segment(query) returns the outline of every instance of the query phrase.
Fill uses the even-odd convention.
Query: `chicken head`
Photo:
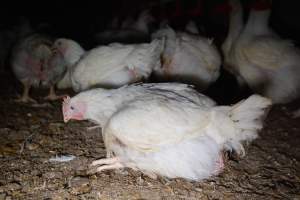
[[[72,102],[70,97],[68,96],[66,96],[63,101],[63,104],[62,109],[64,121],[65,123],[69,121],[70,119],[79,120],[84,120],[84,117],[86,109],[86,104],[83,102]]]

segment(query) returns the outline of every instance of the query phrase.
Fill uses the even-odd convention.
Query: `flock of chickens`
[[[251,7],[247,23],[243,22],[243,8],[239,0],[229,0],[230,20],[228,35],[221,48],[224,56],[223,66],[236,77],[241,86],[248,85],[256,94],[232,106],[217,106],[214,101],[198,92],[206,89],[219,78],[222,58],[213,41],[200,35],[195,24],[191,21],[184,32],[174,30],[163,21],[160,28],[150,35],[147,24],[153,19],[147,11],[142,12],[136,22],[124,22],[119,29],[109,30],[96,35],[97,40],[104,44],[86,51],[79,43],[71,39],[59,38],[54,41],[45,36],[32,34],[24,38],[14,47],[10,64],[16,77],[24,86],[23,93],[19,101],[26,102],[36,102],[29,95],[30,88],[42,86],[51,88],[47,99],[54,100],[60,98],[55,92],[55,86],[59,89],[71,88],[79,94],[71,98],[65,96],[63,104],[63,115],[65,123],[71,119],[80,120],[89,120],[102,127],[102,133],[107,151],[107,158],[94,161],[91,166],[91,172],[128,167],[136,170],[140,170],[151,177],[159,175],[171,178],[179,177],[194,180],[200,180],[220,173],[224,165],[222,150],[234,150],[244,155],[243,142],[254,140],[263,125],[263,121],[272,102],[276,104],[287,103],[299,97],[300,88],[300,52],[290,41],[281,39],[268,25],[271,5],[268,0],[256,0]],[[150,42],[143,43],[125,44],[123,39],[137,35],[139,40],[151,38]],[[152,74],[160,83],[135,83],[148,81]],[[190,85],[195,85],[197,91]]]

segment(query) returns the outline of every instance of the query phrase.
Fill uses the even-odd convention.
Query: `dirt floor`
[[[122,171],[108,171],[95,175],[86,175],[86,167],[94,160],[105,156],[105,150],[99,130],[87,131],[87,127],[91,125],[87,122],[71,122],[67,124],[62,122],[61,102],[47,102],[40,100],[40,104],[20,104],[13,101],[16,94],[13,81],[1,77],[0,119],[0,199],[51,199],[55,200],[66,199],[150,199],[171,199],[252,199],[300,199],[300,119],[292,119],[290,107],[274,106],[266,120],[265,127],[261,132],[259,139],[246,147],[246,157],[237,159],[233,157],[227,161],[225,169],[220,175],[201,182],[191,182],[180,179],[168,180],[161,178],[154,180],[139,172],[127,169]],[[51,162],[50,158],[62,155],[72,155],[77,158],[68,162]],[[32,97],[38,98],[37,94]]]

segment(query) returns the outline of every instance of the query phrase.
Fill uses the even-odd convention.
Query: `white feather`
[[[178,81],[190,84],[196,85],[199,89],[204,90],[219,77],[219,73],[221,62],[221,58],[217,49],[208,39],[200,36],[186,33],[177,33],[169,27],[161,29],[152,35],[152,38],[166,38],[165,47],[163,54],[163,66],[155,69],[155,74],[160,78],[174,81]]]
[[[97,86],[114,88],[134,82],[150,76],[153,68],[157,66],[163,47],[163,41],[155,40],[148,44],[124,45],[116,43],[106,46],[101,46],[90,51],[73,67],[71,75],[72,86],[75,91],[80,91]],[[133,75],[133,70],[135,74]]]
[[[57,156],[56,154],[56,156],[49,159],[50,162],[68,162],[76,158],[75,156],[71,155],[65,155]]]
[[[57,87],[60,89],[72,88],[71,75],[71,70],[72,72],[74,66],[86,52],[85,51],[77,42],[63,38],[58,38],[54,43],[53,47],[56,48],[60,48],[58,44],[60,43],[63,45],[67,45],[66,50],[63,52],[61,52],[64,56],[67,66],[67,71],[62,79],[58,82]]]
[[[242,151],[242,141],[251,141],[257,137],[257,133],[262,127],[263,117],[266,113],[266,108],[272,104],[268,99],[255,95],[233,106],[216,106],[213,101],[184,84],[166,83],[162,84],[139,84],[127,86],[115,90],[96,89],[83,92],[70,99],[69,105],[76,106],[76,102],[85,102],[87,107],[84,117],[103,126],[103,136],[108,156],[114,155],[118,157],[123,166],[128,167],[148,173],[157,174],[171,178],[179,177],[194,180],[200,180],[208,177],[216,173],[217,164],[222,149],[232,149]],[[195,95],[187,95],[193,93]]]
[[[238,5],[239,15],[232,13],[231,15],[230,30],[227,38],[223,46],[223,50],[225,58],[225,65],[230,72],[237,76],[238,80],[243,80],[249,85],[252,90],[269,98],[272,99],[273,103],[287,103],[295,99],[299,96],[300,86],[300,69],[299,65],[300,61],[300,54],[298,49],[289,41],[284,40],[280,38],[267,26],[270,13],[270,9],[264,10],[263,11],[251,10],[246,26],[239,32],[234,32],[234,29],[240,29],[242,18],[242,8],[239,2]]]

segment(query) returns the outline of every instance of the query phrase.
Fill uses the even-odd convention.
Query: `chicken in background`
[[[154,20],[155,19],[151,16],[150,9],[149,11],[148,9],[141,12],[136,20],[131,24],[130,25],[131,21],[129,17],[128,20],[124,21],[119,29],[114,29],[106,30],[95,35],[95,40],[100,44],[107,44],[117,42],[130,44],[131,43],[138,43],[149,42],[150,40],[150,33],[149,26]]]
[[[232,9],[230,20],[230,25],[228,35],[222,47],[225,58],[225,65],[226,69],[235,75],[240,85],[247,84],[253,91],[269,98],[276,104],[288,103],[299,97],[300,87],[300,52],[290,41],[282,39],[269,28],[268,24],[271,8],[271,2],[267,0],[256,0],[252,6],[250,12],[246,25],[243,24],[243,12],[241,4],[238,0],[231,0],[230,2]]]
[[[52,53],[44,63],[43,65],[41,81],[41,86],[44,87],[48,87],[50,88],[49,95],[44,99],[49,100],[55,100],[60,99],[66,95],[56,95],[55,88],[57,83],[63,78],[66,73],[67,69],[67,64],[63,56],[60,52],[56,51],[58,52],[52,52]]]
[[[54,52],[58,51],[60,55],[62,55],[67,68],[64,76],[57,84],[57,88],[59,89],[63,89],[72,88],[71,76],[71,72],[73,68],[75,65],[86,52],[80,44],[72,40],[62,39],[57,39],[54,43],[52,47],[52,49]]]
[[[163,28],[152,34],[152,38],[166,38],[165,46],[162,57],[162,66],[154,69],[154,73],[157,78],[161,81],[178,81],[184,83],[196,85],[198,89],[202,91],[208,88],[209,84],[210,85],[218,79],[220,72],[221,58],[219,53],[216,47],[210,39],[201,36],[197,34],[192,34],[185,32],[178,32],[174,31],[171,27],[167,26],[166,28]],[[194,32],[198,31],[195,26],[193,28],[197,30],[193,30]]]
[[[11,61],[11,66],[15,76],[23,85],[23,95],[16,101],[25,102],[37,102],[29,96],[30,88],[33,87],[38,87],[42,85],[50,87],[50,92],[46,99],[54,99],[54,85],[59,77],[64,73],[63,65],[52,66],[54,63],[57,64],[56,60],[55,55],[52,55],[51,49],[52,41],[48,38],[38,34],[33,34],[27,37],[26,37],[16,44],[12,52]],[[56,69],[61,67],[63,69]]]
[[[67,63],[75,63],[72,67],[68,69],[69,79],[71,82],[73,90],[77,92],[88,89],[92,87],[102,87],[115,88],[134,82],[140,81],[148,78],[155,67],[160,67],[160,56],[163,50],[164,40],[154,40],[150,43],[126,45],[118,43],[114,43],[107,46],[100,46],[85,53],[79,59],[78,54],[79,44],[73,40],[60,38],[55,41],[53,47],[62,53]]]
[[[88,173],[100,172],[104,170],[123,168],[127,167],[135,170],[139,170],[153,178],[159,175],[171,178],[183,178],[198,181],[220,173],[224,166],[222,150],[234,150],[244,155],[243,142],[249,142],[258,137],[258,131],[262,129],[264,119],[271,104],[270,100],[258,95],[254,95],[232,106],[216,106],[212,100],[186,85],[173,83],[162,83],[158,84],[134,84],[117,89],[109,90],[100,88],[83,92],[72,98],[68,97],[64,100],[62,108],[65,123],[72,119],[77,120],[89,120],[101,126],[107,154],[106,159],[94,160]]]

